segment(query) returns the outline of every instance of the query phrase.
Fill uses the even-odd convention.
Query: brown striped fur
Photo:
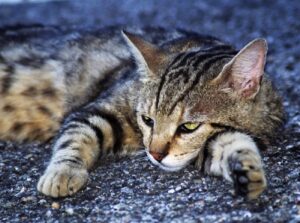
[[[55,135],[53,147],[53,155],[49,165],[38,183],[38,191],[55,198],[73,194],[85,184],[88,178],[88,172],[100,156],[111,154],[124,154],[134,152],[142,147],[146,147],[146,152],[150,160],[161,168],[172,171],[180,169],[194,161],[199,169],[203,168],[207,174],[220,175],[234,183],[237,192],[255,199],[267,186],[258,147],[251,136],[267,140],[281,123],[283,118],[283,112],[281,102],[267,77],[263,72],[267,47],[265,41],[261,39],[255,40],[239,51],[216,38],[185,31],[157,29],[127,29],[139,35],[128,32],[121,34],[121,30],[114,28],[87,30],[69,30],[50,28],[28,29],[5,32],[0,39],[1,44],[0,65],[0,135],[1,139],[18,141],[33,140],[46,141]],[[23,35],[21,39],[10,39],[11,32]],[[197,126],[192,130],[186,129],[186,125]],[[31,38],[36,32],[41,37]]]

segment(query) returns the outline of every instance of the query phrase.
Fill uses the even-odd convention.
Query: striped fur
[[[169,31],[154,28],[138,29],[127,29],[136,35],[113,28],[89,30],[72,30],[36,27],[32,28],[12,30],[2,33],[0,61],[0,89],[1,93],[0,112],[4,118],[0,120],[0,135],[2,139],[21,141],[28,140],[37,140],[44,141],[54,137],[52,158],[45,172],[38,182],[38,190],[48,196],[61,197],[73,194],[85,185],[88,179],[88,172],[99,158],[109,155],[133,153],[145,146],[149,159],[156,165],[170,171],[178,170],[193,162],[208,174],[221,175],[235,185],[236,191],[250,198],[256,198],[267,186],[258,147],[251,137],[254,136],[265,140],[272,136],[282,121],[283,113],[280,100],[263,71],[267,47],[264,40],[255,40],[238,52],[231,46],[213,37],[200,35],[196,33],[175,30]],[[184,126],[191,126],[195,129],[189,130]]]

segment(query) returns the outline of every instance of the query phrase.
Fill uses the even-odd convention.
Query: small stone
[[[35,197],[31,196],[27,196],[29,197],[22,197],[21,201],[23,202],[27,202],[35,200]]]
[[[40,204],[46,204],[47,203],[45,199],[41,199],[41,200],[37,202]]]
[[[214,201],[216,199],[214,197],[210,196],[206,196],[205,199],[205,201],[210,202]]]
[[[11,208],[15,206],[16,205],[12,202],[6,202],[6,203],[2,205],[2,207],[7,208]]]
[[[73,208],[67,208],[66,211],[67,214],[72,215],[74,214],[74,212]]]
[[[251,212],[247,211],[246,211],[243,213],[244,217],[249,218],[253,217],[252,216]]]
[[[274,203],[276,204],[280,204],[281,200],[280,199],[276,199]]]
[[[290,172],[287,176],[293,179],[298,179],[300,176],[300,168],[298,169],[296,169]]]
[[[195,178],[194,183],[199,184],[201,184],[203,181],[200,179],[196,179]]]
[[[181,186],[177,186],[175,189],[175,191],[179,191],[183,188]]]
[[[133,193],[133,190],[127,187],[125,187],[121,189],[121,191],[122,193],[131,194]]]
[[[296,207],[299,207],[299,211],[300,209],[300,196],[297,196],[295,200],[295,201],[298,206]]]
[[[175,190],[174,189],[170,189],[169,191],[168,189],[168,193],[175,193]]]
[[[19,192],[14,196],[19,196],[20,195],[26,191],[26,188],[24,187],[22,187],[20,191],[21,192]]]
[[[196,205],[200,207],[204,207],[205,203],[203,200],[201,200],[197,202]]]
[[[286,149],[291,149],[295,147],[293,144],[290,144],[286,146]]]
[[[27,159],[31,158],[33,155],[31,154],[26,155],[24,158]]]
[[[49,209],[46,213],[46,217],[51,217],[52,215],[51,209],[50,211]]]
[[[57,202],[53,202],[51,205],[52,209],[59,209],[60,208],[60,204]]]

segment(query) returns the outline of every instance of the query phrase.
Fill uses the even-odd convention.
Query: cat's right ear
[[[264,69],[266,58],[267,48],[267,44],[266,40],[262,39],[255,39],[244,47],[231,61],[224,66],[222,72],[218,77],[213,80],[214,83],[218,84],[223,91],[230,91],[235,92],[238,96],[243,98],[248,99],[254,98],[259,91],[263,74],[264,74]]]
[[[162,65],[166,58],[166,56],[163,50],[149,42],[136,35],[123,30],[122,34],[126,42],[129,47],[133,57],[137,65],[139,72],[140,72],[149,76],[154,77],[155,77]]]

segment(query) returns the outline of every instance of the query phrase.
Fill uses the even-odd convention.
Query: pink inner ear
[[[259,83],[255,83],[255,81],[254,80],[250,80],[247,82],[243,83],[241,94],[242,96],[247,98],[254,94],[258,90],[256,86],[259,86]]]
[[[258,91],[260,87],[260,81],[264,72],[265,56],[266,49],[265,49],[264,45],[254,42],[248,46],[241,51],[232,62],[231,71],[231,83],[234,87],[234,90],[238,92],[242,96],[247,98],[254,97]]]

